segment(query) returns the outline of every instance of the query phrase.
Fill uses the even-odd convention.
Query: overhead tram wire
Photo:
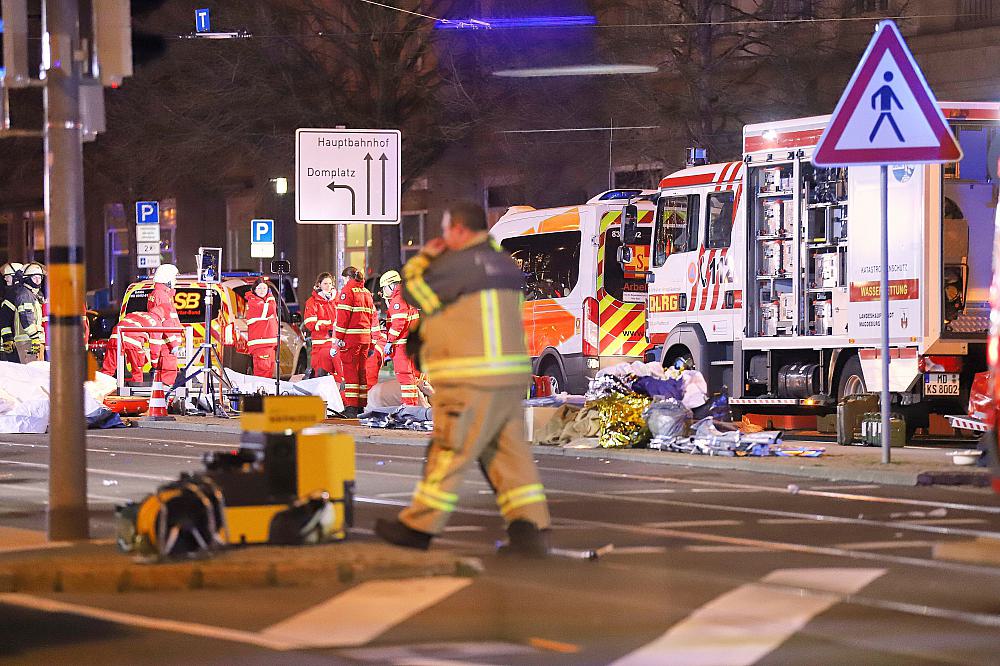
[[[536,26],[529,28],[495,28],[479,32],[506,31],[521,29],[578,29],[582,28],[607,30],[613,29],[664,28],[693,28],[711,26],[717,27],[779,25],[864,22],[877,22],[883,20],[906,21],[926,19],[971,17],[977,15],[970,13],[941,13],[931,14],[884,16],[800,18],[796,19],[755,19],[728,21],[661,22],[583,25],[553,26]],[[381,31],[365,30],[354,30],[334,33],[323,31],[308,33],[266,34],[251,34],[242,38],[250,40],[266,38],[315,37],[330,36],[334,34],[345,36],[365,36],[375,34],[405,34],[417,32],[417,30]],[[360,2],[433,21],[441,21],[454,22],[454,19],[446,19],[407,10],[373,0],[357,0]],[[190,35],[163,35],[167,39],[188,39]]]

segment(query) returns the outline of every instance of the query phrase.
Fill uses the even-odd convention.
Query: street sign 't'
[[[880,23],[817,145],[811,161],[818,166],[883,165],[906,163],[937,163],[959,161],[962,153],[922,73],[894,23],[887,20]]]

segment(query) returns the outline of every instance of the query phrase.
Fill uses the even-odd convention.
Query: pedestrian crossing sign
[[[817,145],[812,160],[816,166],[879,165],[907,163],[941,163],[961,160],[962,153],[927,82],[893,21],[886,20],[880,23]]]

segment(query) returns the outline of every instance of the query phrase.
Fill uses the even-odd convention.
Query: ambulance
[[[729,388],[732,404],[748,412],[829,408],[844,395],[878,390],[881,385],[880,342],[882,325],[889,324],[892,350],[889,382],[895,404],[913,428],[926,423],[928,413],[963,413],[974,373],[985,369],[993,224],[997,203],[997,185],[986,165],[1000,150],[1000,103],[940,103],[965,156],[953,165],[895,165],[888,172],[890,321],[881,321],[879,167],[816,168],[810,158],[830,116],[754,124],[743,128],[743,160],[718,164],[695,164],[662,179],[649,252],[646,329],[649,344],[664,365],[683,358],[704,373],[713,389]]]
[[[209,316],[211,323],[213,341],[224,366],[245,374],[252,374],[252,360],[250,356],[237,350],[242,347],[238,342],[247,338],[247,325],[245,319],[246,295],[260,274],[251,272],[222,273],[221,281],[212,285],[213,297]],[[205,339],[206,293],[207,284],[199,281],[195,275],[182,275],[177,276],[174,285],[174,302],[181,324],[192,331],[194,354]],[[280,332],[280,373],[283,378],[308,372],[309,348],[300,327],[301,316],[289,312],[282,301]],[[148,297],[153,288],[153,281],[148,279],[131,284],[126,290],[120,316],[137,311],[147,312]],[[183,345],[175,350],[180,368],[187,366],[186,350]]]
[[[526,339],[536,375],[550,376],[555,390],[582,394],[599,369],[625,361],[641,360],[649,347],[645,337],[645,273],[655,204],[648,200],[656,194],[639,190],[613,190],[601,194],[582,205],[537,210],[527,206],[512,207],[491,229],[491,234],[512,257],[525,275],[524,315]],[[638,211],[632,247],[622,247],[620,218],[623,210],[633,200]]]

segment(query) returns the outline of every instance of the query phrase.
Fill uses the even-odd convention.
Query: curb
[[[810,465],[795,465],[754,458],[701,456],[637,449],[568,449],[550,446],[532,445],[534,455],[600,459],[704,469],[730,470],[754,473],[765,473],[821,480],[903,486],[957,485],[983,487],[991,485],[988,472],[915,469],[909,470],[825,466],[821,463]],[[375,444],[410,446],[426,448],[430,434],[424,436],[412,434],[408,431],[356,432],[361,426],[350,425],[351,431],[357,442]],[[137,424],[142,428],[204,432],[208,431],[235,434],[241,433],[239,425],[183,422],[146,422]],[[383,434],[383,432],[407,433],[403,436]]]
[[[379,543],[337,543],[314,546],[258,546],[224,551],[210,559],[147,564],[139,563],[110,546],[81,544],[69,549],[61,549],[55,557],[52,550],[9,553],[0,558],[0,593],[113,592],[213,589],[240,589],[278,587],[299,587],[330,583],[348,584],[370,580],[435,576],[473,577],[483,569],[476,558],[460,557],[446,551],[419,552]]]

